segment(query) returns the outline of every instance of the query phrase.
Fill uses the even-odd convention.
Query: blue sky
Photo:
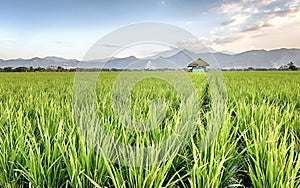
[[[185,42],[184,47],[196,51],[199,42],[219,51],[239,52],[254,49],[300,48],[300,0],[287,0],[283,1],[271,0],[227,0],[209,1],[199,0],[195,1],[183,0],[151,0],[121,1],[113,0],[109,1],[95,0],[8,0],[0,2],[0,58],[4,59],[17,58],[24,58],[52,56],[81,59],[85,53],[95,42],[106,34],[118,28],[126,25],[140,22],[151,21],[173,24],[189,31],[197,36],[199,40]]]

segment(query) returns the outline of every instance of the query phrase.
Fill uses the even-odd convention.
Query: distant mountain
[[[40,67],[47,68],[52,67],[56,67],[60,66],[66,68],[73,67],[77,67],[79,61],[74,59],[67,59],[56,57],[47,57],[43,58],[33,57],[35,58],[27,59],[20,59],[22,58],[17,59],[5,60],[0,60],[0,66],[1,68],[8,67],[31,67],[35,68]]]
[[[148,57],[148,59],[163,58],[169,57],[174,55],[180,51],[181,50],[175,49],[170,49],[172,50],[168,50],[160,52],[152,56],[147,57],[146,60]]]
[[[225,69],[236,68],[247,68],[251,67],[256,68],[278,68],[283,65],[293,62],[296,66],[300,66],[300,49],[284,49],[268,50],[254,50],[243,52],[244,53],[233,54],[221,52],[204,52],[196,53],[185,49],[180,51],[181,50],[174,49],[156,54],[158,55],[145,58],[136,58],[135,56],[131,56],[123,58],[115,58],[84,61],[80,61],[73,59],[67,59],[56,57],[50,57],[40,58],[36,57],[31,59],[18,59],[4,60],[0,59],[0,68],[9,67],[44,67],[42,68],[56,67],[60,66],[64,68],[105,68],[112,69],[110,68],[123,69],[150,69],[173,68],[184,68],[194,60],[201,58],[210,64],[210,68],[221,68]]]
[[[264,50],[253,50],[237,54],[226,54],[222,53],[206,54],[199,54],[199,57],[208,62],[217,62],[221,68],[246,68],[250,67],[257,68],[278,68],[282,65],[285,65],[293,61],[295,65],[300,66],[300,49],[278,49],[276,50],[272,50],[268,51]]]
[[[183,51],[176,54],[165,59],[176,62],[181,68],[191,62],[191,59],[195,59],[200,58],[204,60],[210,64],[210,68],[220,68],[224,69],[228,68],[247,68],[251,67],[256,68],[278,68],[283,65],[293,62],[296,66],[300,66],[300,49],[279,49],[273,50],[268,51],[264,50],[253,50],[241,53],[235,54],[230,54],[217,52],[213,53],[195,53],[187,51]]]

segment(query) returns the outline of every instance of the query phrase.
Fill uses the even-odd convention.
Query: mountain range
[[[66,59],[58,57],[50,57],[40,58],[36,57],[31,59],[16,59],[4,60],[0,59],[0,68],[9,67],[38,67],[47,68],[51,67],[76,68],[105,68],[112,69],[110,68],[122,69],[159,69],[166,68],[179,69],[186,68],[186,66],[194,60],[200,58],[207,62],[210,64],[209,68],[220,68],[224,69],[237,68],[247,68],[251,67],[256,68],[278,68],[283,65],[293,62],[296,66],[300,66],[300,49],[284,49],[268,50],[252,50],[235,54],[228,53],[211,51],[213,52],[196,53],[185,49],[181,50],[174,49],[172,50],[161,52],[153,56],[145,58],[139,58],[132,56],[120,58],[113,57],[109,59],[102,59],[85,61],[81,61],[74,59]]]

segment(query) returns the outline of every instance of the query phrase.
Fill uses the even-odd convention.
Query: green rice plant
[[[299,121],[299,114],[295,107],[297,103],[297,98],[299,98],[299,93],[293,91],[294,85],[300,85],[297,79],[291,81],[292,77],[300,75],[291,73],[258,73],[254,72],[252,73],[245,73],[239,82],[229,82],[227,86],[229,89],[229,98],[234,107],[236,125],[239,126],[239,130],[242,137],[239,147],[246,153],[239,160],[243,170],[246,171],[247,177],[251,182],[251,186],[256,187],[299,187],[299,156],[298,152],[299,144],[297,132],[298,129],[295,123]],[[272,77],[262,83],[260,80],[266,77]],[[247,87],[243,87],[244,83],[247,83]],[[232,75],[237,75],[237,73],[232,73]]]
[[[213,94],[204,74],[194,73],[187,73],[193,84],[198,94],[196,104],[200,106],[197,122],[191,122],[190,126],[196,126],[196,132],[187,138],[187,143],[179,150],[164,160],[159,160],[159,155],[148,157],[143,154],[130,157],[131,162],[140,162],[141,166],[130,166],[114,163],[124,156],[114,156],[116,152],[112,143],[106,143],[111,149],[112,161],[105,157],[104,150],[98,150],[88,143],[81,131],[78,123],[74,117],[72,92],[74,73],[0,73],[0,187],[186,187],[300,187],[300,161],[299,157],[300,145],[300,93],[298,89],[300,85],[300,72],[225,72],[224,76],[226,89],[226,103],[224,110],[222,125],[214,138],[210,137],[205,141],[205,135],[210,131],[208,123],[212,122],[214,111]],[[150,131],[142,132],[132,130],[124,125],[124,120],[115,113],[112,100],[114,84],[119,72],[104,72],[99,75],[95,96],[97,115],[101,124],[114,139],[126,144],[137,147],[154,146],[170,137],[175,131],[181,116],[181,100],[180,95],[170,83],[156,78],[148,78],[137,83],[133,88],[130,94],[129,107],[132,116],[139,120],[147,120],[152,112],[164,114],[158,127]],[[151,107],[152,101],[164,102],[164,107],[160,106],[156,109]],[[150,124],[155,124],[156,120],[149,119]],[[146,162],[158,160],[153,165]],[[137,72],[131,74],[143,74]]]
[[[213,139],[209,147],[202,147],[200,139],[201,139],[205,136],[203,128],[199,130],[202,132],[197,138],[192,140],[193,144],[193,156],[192,160],[194,165],[191,170],[191,177],[190,179],[191,187],[215,187],[234,186],[238,186],[240,185],[238,181],[234,176],[238,171],[237,160],[239,155],[236,146],[239,139],[237,134],[238,132],[238,127],[235,127],[231,121],[230,112],[227,112],[225,118],[224,122],[218,133],[217,137]]]

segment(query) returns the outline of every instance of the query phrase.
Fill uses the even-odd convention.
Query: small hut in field
[[[198,59],[189,64],[188,63],[187,69],[188,67],[188,72],[204,72],[206,71],[208,66],[209,66],[209,64],[200,58],[198,58]]]

